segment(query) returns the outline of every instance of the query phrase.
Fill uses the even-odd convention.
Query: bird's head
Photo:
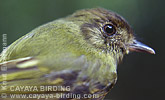
[[[118,58],[118,60],[120,60],[122,59],[124,54],[128,54],[131,51],[138,51],[145,52],[153,54],[155,54],[154,50],[151,48],[137,41],[135,37],[132,29],[125,19],[119,15],[111,11],[106,10],[102,8],[93,8],[95,9],[90,9],[82,10],[78,11],[71,16],[73,16],[79,20],[77,21],[82,21],[83,19],[83,24],[81,25],[81,29],[82,33],[84,36],[86,41],[91,44],[96,48],[100,50],[105,53],[112,54]]]

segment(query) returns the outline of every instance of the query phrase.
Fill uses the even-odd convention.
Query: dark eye
[[[103,28],[103,29],[105,33],[105,35],[110,36],[116,33],[116,30],[114,26],[110,24],[106,24]]]

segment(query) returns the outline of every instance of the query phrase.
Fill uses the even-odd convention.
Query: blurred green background
[[[14,41],[38,26],[58,18],[64,17],[70,14],[79,9],[98,7],[102,7],[116,12],[123,16],[132,26],[139,40],[155,49],[157,55],[152,55],[144,53],[132,53],[124,57],[123,63],[118,66],[118,79],[117,83],[110,93],[107,95],[106,100],[163,100],[165,95],[165,65],[164,60],[165,44],[165,30],[164,26],[165,20],[165,1],[161,0],[0,0],[0,40],[2,41],[2,34],[7,34],[7,40],[8,46]],[[2,43],[1,43],[0,47],[2,52]]]

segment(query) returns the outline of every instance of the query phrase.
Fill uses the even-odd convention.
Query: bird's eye
[[[114,26],[110,24],[105,24],[107,25],[104,25],[103,29],[105,33],[106,36],[110,36],[116,33],[116,30]]]

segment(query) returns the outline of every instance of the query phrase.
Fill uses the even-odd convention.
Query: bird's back
[[[109,64],[108,66],[103,62],[99,59],[104,58],[104,57],[98,55],[93,47],[86,42],[81,35],[80,28],[76,23],[62,19],[59,19],[41,26],[35,29],[26,35],[22,37],[9,46],[6,50],[2,52],[0,60],[1,62],[1,66],[7,66],[7,72],[8,76],[6,80],[8,88],[1,92],[12,93],[23,93],[27,94],[32,93],[52,93],[52,91],[20,91],[11,91],[11,87],[15,88],[18,86],[22,87],[23,86],[37,86],[38,89],[40,89],[40,86],[65,86],[63,87],[69,86],[71,91],[62,91],[62,92],[63,94],[68,93],[78,94],[82,95],[87,94],[96,94],[96,99],[103,98],[113,84],[103,84],[98,81],[103,81],[102,76],[107,74],[110,80],[107,81],[115,82],[116,80],[116,70],[114,69],[112,75],[108,75],[107,70],[109,70]],[[4,80],[2,75],[3,73],[1,70],[1,83]],[[53,92],[53,94],[58,93],[62,93],[58,90]],[[114,63],[112,68],[117,65]],[[102,71],[96,71],[100,68]],[[102,68],[107,66],[107,69]],[[106,82],[104,83],[110,83]]]

